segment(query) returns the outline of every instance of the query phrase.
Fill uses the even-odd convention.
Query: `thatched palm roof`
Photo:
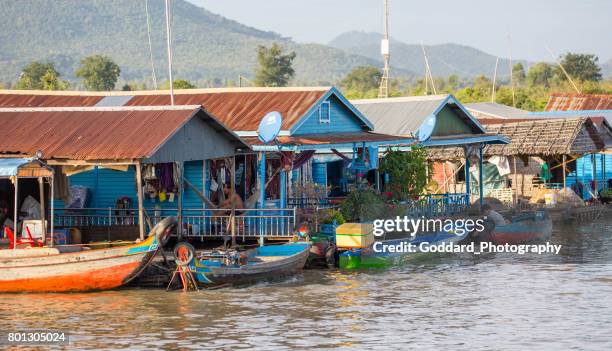
[[[563,119],[546,119],[486,125],[487,132],[505,136],[510,139],[510,143],[506,145],[490,145],[485,148],[485,156],[492,156],[528,155],[539,156],[570,155],[580,155],[599,151],[606,147],[590,118],[565,118]],[[455,148],[430,148],[429,153],[429,158],[435,160],[443,160],[464,158],[463,148],[453,147]]]

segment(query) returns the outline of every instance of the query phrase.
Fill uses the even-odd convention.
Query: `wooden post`
[[[514,176],[513,182],[513,186],[515,190],[515,192],[513,198],[514,207],[516,207],[518,203],[518,185],[517,168],[516,155],[513,155]]]
[[[137,196],[138,208],[139,237],[141,241],[145,239],[145,226],[144,213],[143,196],[142,173],[142,168],[140,160],[138,160],[135,165],[136,169]]]
[[[567,185],[566,182],[566,157],[565,153],[562,157],[562,165],[563,183],[563,191],[565,194]]]
[[[479,200],[480,210],[482,213],[482,209],[484,202],[484,185],[483,164],[483,145],[479,145]]]
[[[184,161],[179,161],[178,171],[179,175],[178,179],[180,179],[179,183],[178,196],[178,209],[177,213],[178,221],[178,232],[179,238],[183,233],[183,211],[184,189]]]
[[[232,208],[230,218],[231,243],[232,247],[236,247],[236,243],[235,220],[235,213],[236,207],[234,200],[231,203]],[[236,166],[235,168],[236,160],[235,155],[234,157],[230,159],[232,163],[231,168],[230,181],[231,191],[230,196],[236,196],[235,183],[235,174]]]
[[[14,190],[15,194],[14,195],[14,223],[13,225],[14,235],[13,250],[15,250],[17,246],[18,226],[18,212],[19,214],[18,205],[18,182],[19,178],[17,174],[15,177]]]
[[[54,196],[55,174],[54,172],[50,179],[50,246],[53,246],[54,242]]]
[[[596,155],[594,152],[591,156],[592,166],[592,170],[593,176],[592,174],[592,179],[593,187],[592,185],[593,194],[597,194],[597,178],[596,174],[597,170],[596,161]]]
[[[442,162],[443,178],[443,189],[444,193],[447,193],[447,181],[446,166],[445,168],[446,161],[444,161]]]
[[[45,206],[44,185],[44,180],[43,176],[38,178],[39,186],[40,200],[41,222],[41,226],[43,243],[45,243],[46,237],[46,215]]]
[[[265,152],[261,151],[263,152],[259,152],[259,179],[260,191],[259,208],[262,209],[265,207],[266,182],[266,161]],[[260,235],[260,246],[264,246],[264,223],[262,219],[259,219],[260,225],[259,223]],[[260,216],[263,216],[263,211],[259,211]]]
[[[469,155],[466,151],[464,168],[465,174],[465,191],[468,197],[468,201],[471,206],[471,196],[470,181],[471,183],[470,176],[470,170],[469,172],[470,164]]]

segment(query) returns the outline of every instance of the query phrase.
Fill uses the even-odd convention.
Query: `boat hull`
[[[0,293],[21,292],[79,292],[114,289],[125,284],[142,272],[154,257],[158,249],[158,243],[157,236],[153,235],[146,240],[139,244],[107,249],[91,250],[69,253],[30,257],[0,257]]]
[[[435,256],[439,256],[442,254],[425,252],[420,251],[421,243],[426,246],[432,246],[451,243],[455,244],[460,242],[465,239],[468,235],[467,233],[461,236],[450,233],[442,232],[419,237],[413,239],[400,239],[383,241],[384,244],[394,246],[404,243],[411,243],[417,248],[417,252],[387,253],[379,253],[374,251],[372,245],[366,249],[360,249],[348,251],[341,254],[339,258],[339,268],[348,270],[357,269],[388,268],[388,267],[401,265],[421,259],[428,259]]]
[[[266,257],[273,259],[255,264],[248,264],[235,267],[235,266],[216,265],[212,262],[195,259],[195,265],[190,268],[195,273],[196,279],[199,285],[205,287],[211,287],[225,285],[243,285],[260,281],[277,279],[295,274],[303,269],[309,256],[310,245],[306,243],[293,244],[279,245],[279,251]],[[285,249],[292,247],[296,252],[288,256],[282,255],[284,246]],[[274,259],[275,253],[278,259]]]
[[[527,243],[534,241],[544,240],[550,237],[552,233],[552,219],[551,219],[543,213],[534,213],[525,215],[513,220],[512,223],[502,226],[495,227],[491,236],[491,242],[498,245],[511,244],[511,245]]]

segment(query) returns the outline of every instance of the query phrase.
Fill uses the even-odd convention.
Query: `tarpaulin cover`
[[[0,177],[9,177],[16,176],[20,167],[27,164],[31,163],[33,160],[33,158],[0,158]]]

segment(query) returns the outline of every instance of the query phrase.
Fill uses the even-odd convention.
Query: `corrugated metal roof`
[[[145,108],[85,108],[71,109],[67,108],[35,109],[0,109],[0,123],[3,127],[0,131],[0,154],[33,155],[40,149],[45,159],[56,158],[64,158],[74,160],[109,160],[140,159],[149,157],[202,108],[198,106],[176,106],[171,108],[166,107],[160,108],[153,107]]]
[[[40,94],[27,91],[4,91],[0,90],[0,107],[6,108],[13,107],[82,107],[93,106],[103,99],[103,96],[75,95]]]
[[[256,131],[260,121],[268,112],[277,111],[283,115],[283,129],[290,129],[304,115],[312,108],[317,101],[329,91],[330,87],[307,87],[301,88],[290,87],[286,88],[232,88],[175,90],[175,105],[201,105],[230,129],[236,131]],[[0,107],[41,107],[64,106],[93,106],[97,104],[101,106],[153,106],[170,105],[170,99],[168,91],[91,92],[60,91],[56,92],[32,91],[0,91]],[[125,97],[129,97],[129,101],[124,101]]]
[[[526,118],[529,111],[524,110],[501,104],[497,103],[489,102],[483,102],[479,103],[473,103],[463,104],[466,108],[472,115],[480,120],[482,118],[490,118],[511,119],[515,119]]]
[[[552,93],[546,106],[544,111],[567,111],[590,110],[612,110],[612,94],[586,94],[564,93]]]
[[[351,100],[351,103],[361,111],[375,126],[375,132],[393,135],[413,135],[420,128],[426,117],[430,115],[436,111],[449,95],[435,95],[433,96],[424,96],[376,99]]]
[[[262,118],[268,113],[274,111],[280,112],[283,118],[282,129],[289,129],[305,115],[328,90],[305,90],[301,91],[245,91],[217,92],[193,94],[183,93],[175,95],[175,104],[202,104],[206,110],[216,117],[230,129],[236,131],[253,131],[257,129]],[[126,104],[131,106],[154,105],[163,105],[170,104],[169,96],[165,95],[137,95]]]

